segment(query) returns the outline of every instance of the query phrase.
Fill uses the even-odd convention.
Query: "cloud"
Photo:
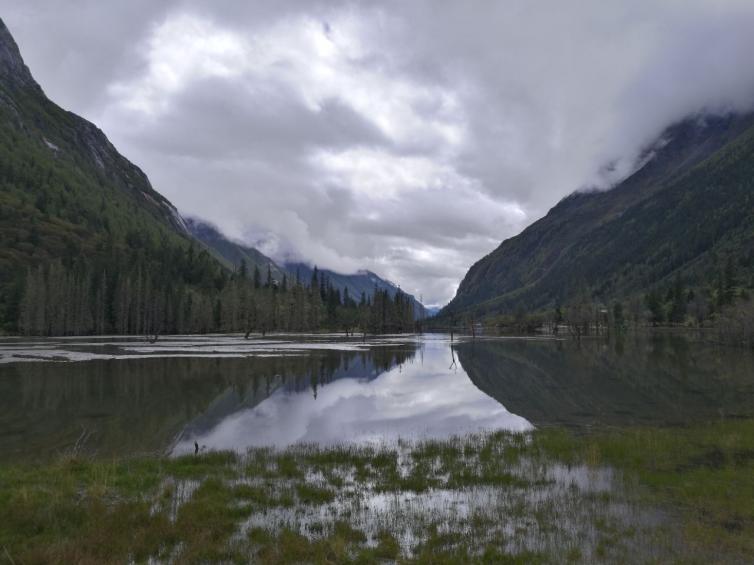
[[[101,125],[121,151],[145,169],[156,187],[186,213],[206,217],[234,237],[241,237],[276,255],[295,253],[326,267],[342,270],[372,269],[433,304],[447,301],[470,265],[540,216],[563,196],[583,186],[607,188],[632,170],[641,151],[673,122],[695,112],[751,109],[754,92],[754,70],[747,61],[754,48],[754,7],[749,0],[587,1],[577,3],[522,1],[464,3],[423,0],[400,2],[299,1],[280,3],[230,1],[217,4],[188,0],[117,2],[72,1],[63,13],[53,0],[22,4],[0,0],[0,8],[36,77],[53,99]]]

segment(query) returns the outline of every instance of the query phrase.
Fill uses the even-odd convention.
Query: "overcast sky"
[[[32,72],[52,100],[98,124],[123,154],[145,170],[157,190],[169,198],[183,214],[208,219],[228,235],[256,245],[276,258],[293,253],[319,265],[344,272],[368,267],[433,305],[448,302],[469,266],[542,215],[562,197],[581,187],[607,187],[630,171],[638,152],[673,122],[695,112],[749,108],[754,94],[754,4],[753,0],[511,1],[412,0],[350,2],[328,1],[66,0],[0,0],[0,14],[14,35]]]

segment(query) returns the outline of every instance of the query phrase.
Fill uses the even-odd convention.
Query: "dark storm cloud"
[[[376,1],[202,2],[195,0],[109,2],[89,0],[19,2],[0,0],[0,10],[35,75],[52,99],[100,124],[118,147],[146,170],[156,187],[186,213],[201,216],[276,255],[294,254],[338,270],[372,269],[433,303],[447,301],[470,264],[538,217],[564,195],[581,187],[607,188],[634,168],[639,154],[672,122],[694,113],[749,109],[754,91],[754,68],[748,62],[754,47],[754,6],[749,0],[586,1],[577,3],[514,1],[453,2],[444,0]]]

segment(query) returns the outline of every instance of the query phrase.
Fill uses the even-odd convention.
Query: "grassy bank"
[[[68,457],[40,465],[0,464],[0,560],[15,564],[53,562],[84,563],[144,561],[151,557],[182,562],[256,562],[374,563],[398,561],[424,563],[471,561],[498,563],[605,562],[736,561],[754,552],[754,422],[741,420],[688,429],[646,429],[583,435],[547,429],[527,435],[500,433],[378,447],[332,447],[297,446],[283,451],[260,449],[241,456],[226,452],[176,458],[129,458],[113,460]]]

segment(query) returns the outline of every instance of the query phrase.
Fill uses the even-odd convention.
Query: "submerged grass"
[[[700,550],[713,547],[741,555],[754,555],[754,423],[750,420],[734,420],[687,428],[639,429],[617,431],[580,437],[561,430],[538,431],[532,447],[555,459],[569,463],[587,462],[591,465],[609,465],[623,470],[626,475],[645,487],[644,499],[653,503],[672,508],[682,517],[687,542]]]
[[[175,458],[148,457],[107,460],[67,457],[45,464],[0,464],[0,563],[77,563],[142,562],[151,558],[169,562],[249,562],[373,563],[386,562],[444,563],[661,562],[745,561],[754,551],[754,422],[748,420],[672,429],[635,429],[584,435],[560,430],[542,430],[529,434],[492,433],[388,446],[295,446],[286,450],[256,449],[244,455],[222,452]]]

